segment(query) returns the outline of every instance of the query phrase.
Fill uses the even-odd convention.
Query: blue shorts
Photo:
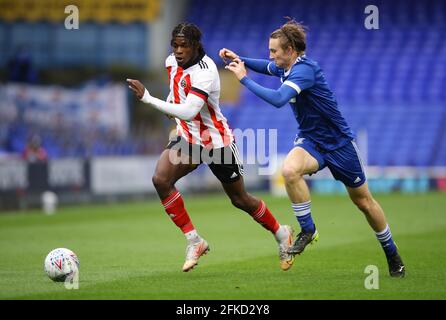
[[[328,167],[335,179],[341,181],[345,185],[352,188],[358,187],[365,183],[366,179],[365,173],[356,143],[353,140],[349,143],[338,149],[330,151],[325,151],[312,141],[306,138],[296,137],[294,144],[295,147],[300,147],[304,149],[318,161],[319,167],[315,173],[326,167]]]

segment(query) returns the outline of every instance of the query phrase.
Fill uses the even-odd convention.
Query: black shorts
[[[206,163],[217,178],[217,179],[223,183],[231,183],[239,180],[242,175],[244,174],[243,167],[236,144],[233,141],[229,146],[215,149],[208,149],[204,148],[200,145],[188,143],[186,140],[179,136],[174,140],[170,141],[166,148],[174,150],[180,150],[182,155],[188,155],[192,164],[198,164]]]

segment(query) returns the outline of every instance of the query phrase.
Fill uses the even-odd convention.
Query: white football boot
[[[183,266],[183,272],[187,272],[195,267],[198,263],[199,258],[203,255],[208,254],[206,253],[210,251],[210,248],[206,240],[205,240],[201,238],[198,242],[189,244],[186,249],[186,258],[185,262]]]

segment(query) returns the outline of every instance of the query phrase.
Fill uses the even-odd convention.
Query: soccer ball
[[[54,281],[59,282],[64,282],[68,278],[75,275],[79,270],[79,260],[76,254],[72,251],[68,249],[64,248],[58,248],[53,250],[46,256],[44,264],[44,269],[49,278]]]

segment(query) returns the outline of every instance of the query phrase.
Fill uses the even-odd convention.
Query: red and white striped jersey
[[[221,112],[219,105],[220,89],[220,80],[218,70],[213,60],[206,55],[195,64],[185,69],[179,66],[173,54],[166,58],[166,66],[169,78],[170,88],[170,93],[166,101],[177,104],[184,103],[188,94],[193,94],[203,99],[205,103],[193,120],[188,121],[175,118],[177,125],[177,134],[187,140],[189,143],[202,145],[203,147],[216,149],[228,146],[234,141],[234,137],[226,119]]]

